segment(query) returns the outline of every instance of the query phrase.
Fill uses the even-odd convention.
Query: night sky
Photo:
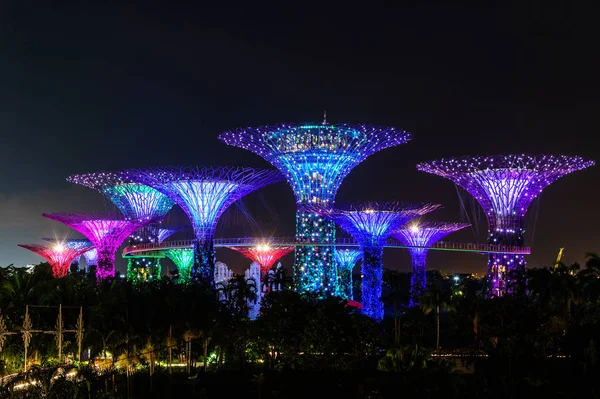
[[[110,207],[100,194],[64,181],[69,174],[166,164],[209,164],[269,167],[260,157],[216,140],[220,132],[238,127],[289,122],[320,122],[326,109],[329,121],[388,125],[414,132],[413,142],[375,154],[349,174],[338,193],[337,201],[390,200],[443,203],[445,209],[430,216],[433,220],[466,221],[458,199],[462,197],[470,219],[480,223],[448,238],[453,241],[484,242],[486,226],[482,213],[472,200],[446,179],[416,171],[417,162],[452,156],[506,153],[560,153],[597,158],[599,145],[597,37],[595,13],[572,2],[499,2],[499,6],[414,2],[392,8],[361,2],[358,6],[279,2],[268,6],[255,2],[200,7],[193,2],[143,2],[125,5],[61,4],[57,1],[4,1],[0,7],[0,265],[37,263],[43,259],[15,244],[39,242],[39,237],[68,233],[60,224],[41,218],[41,212],[105,210]],[[560,247],[565,247],[565,262],[583,261],[585,251],[600,251],[600,213],[598,209],[600,166],[569,175],[550,186],[530,208],[526,236],[534,254],[527,258],[530,266],[551,266]],[[245,198],[243,206],[228,210],[217,232],[219,236],[262,234],[293,235],[295,201],[290,187],[281,182]],[[486,259],[481,255],[431,252],[428,267],[463,272],[485,272]],[[385,266],[409,271],[409,257],[404,250],[387,250]],[[221,249],[217,255],[239,273],[248,262]],[[186,219],[177,209],[167,222],[181,224]]]

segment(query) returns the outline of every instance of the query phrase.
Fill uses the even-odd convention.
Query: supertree
[[[283,180],[282,176],[278,171],[249,168],[233,167],[203,166],[205,167],[162,167],[151,169],[125,171],[124,175],[132,180],[152,187],[166,195],[181,207],[190,219],[196,238],[194,254],[194,265],[192,271],[192,278],[202,279],[210,283],[214,281],[215,254],[214,249],[214,234],[217,223],[223,212],[233,203],[245,195],[264,186]]]
[[[158,231],[157,237],[158,243],[161,243],[169,237],[174,234],[182,230],[183,230],[184,227],[178,227],[176,228],[159,228]]]
[[[428,248],[446,236],[454,232],[469,226],[469,223],[456,223],[430,222],[420,223],[414,222],[406,225],[394,232],[392,236],[408,247],[412,260],[412,265],[410,305],[413,306],[417,305],[419,299],[425,291],[426,285],[426,260]]]
[[[383,319],[383,305],[380,300],[382,288],[383,265],[382,261],[385,242],[392,232],[409,221],[439,208],[441,206],[428,204],[410,205],[397,202],[387,202],[389,203],[346,204],[335,209],[315,206],[308,206],[306,210],[319,214],[337,223],[356,239],[363,253],[362,262],[362,305],[363,313],[378,320]]]
[[[144,226],[130,236],[129,244],[159,243],[160,223],[174,205],[172,200],[158,191],[145,185],[137,183],[116,172],[100,172],[68,176],[67,181],[94,189],[103,194],[118,207],[128,220],[153,220],[153,222]],[[140,282],[144,276],[156,276],[160,271],[159,257],[145,257],[137,258],[129,257],[127,271],[127,278],[134,278],[133,282]]]
[[[98,256],[97,249],[93,248],[87,251],[88,252],[83,253],[83,257],[85,258],[88,269],[91,267],[96,267],[97,263],[97,254]]]
[[[353,300],[353,279],[352,272],[355,265],[362,255],[362,251],[350,249],[338,249],[336,251],[335,256],[337,264],[338,284],[338,293],[343,299]]]
[[[268,289],[269,283],[267,280],[269,270],[271,270],[275,262],[285,255],[291,252],[295,249],[294,246],[280,246],[276,247],[272,246],[267,243],[263,243],[255,246],[247,247],[239,247],[235,246],[227,247],[238,252],[260,265],[261,279],[262,285]]]
[[[61,240],[57,238],[45,237],[41,239],[53,244],[60,244],[72,249],[78,250],[84,248],[91,250],[92,246],[91,242],[86,239],[69,239]],[[79,265],[79,261],[80,255],[79,257],[74,258],[71,264],[77,267],[78,270]]]
[[[86,247],[81,247],[77,249],[70,247],[64,243],[57,241],[46,245],[30,244],[17,244],[21,247],[32,251],[45,258],[51,266],[53,277],[57,278],[64,277],[68,272],[69,266],[73,260],[78,257],[91,248],[91,244]]]
[[[355,166],[372,154],[386,148],[406,143],[411,139],[411,134],[394,128],[368,125],[331,124],[323,123],[292,125],[287,124],[241,129],[222,133],[219,138],[227,144],[249,150],[262,157],[280,170],[285,176],[295,194],[298,209],[296,215],[296,240],[321,244],[335,243],[335,224],[314,213],[302,210],[305,205],[333,206],[336,194],[343,180]],[[320,246],[297,246],[295,254],[294,275],[296,290],[303,291],[323,292],[327,294],[335,294],[337,285],[334,258],[334,247]]]
[[[183,248],[179,249],[170,249],[165,251],[165,256],[173,261],[177,267],[178,273],[178,283],[189,283],[191,280],[191,275],[192,269],[194,262],[194,250],[191,248]]]
[[[578,157],[546,155],[533,156],[529,155],[499,155],[497,156],[477,156],[443,159],[417,165],[417,169],[447,178],[474,196],[484,210],[488,221],[488,240],[489,244],[520,246],[524,245],[524,217],[530,204],[542,191],[547,186],[558,179],[570,173],[594,165],[593,161]],[[498,254],[490,254],[488,261],[488,277],[491,283],[490,296],[501,296],[506,293],[511,283],[510,278],[511,272],[523,273],[526,265],[524,255]]]
[[[66,213],[44,213],[43,216],[62,223],[74,229],[89,239],[97,251],[97,277],[101,279],[114,276],[115,270],[114,265],[115,255],[118,248],[128,236],[136,230],[153,221],[152,219],[140,220],[128,220],[116,215],[96,214]]]

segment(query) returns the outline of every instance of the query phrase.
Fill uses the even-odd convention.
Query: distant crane
[[[560,248],[558,254],[557,258],[554,265],[554,269],[557,269],[562,261],[564,248]]]

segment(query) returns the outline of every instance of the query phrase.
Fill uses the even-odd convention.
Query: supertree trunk
[[[97,248],[97,262],[96,275],[97,279],[103,279],[115,276],[115,271],[114,262],[116,253],[116,249]]]
[[[212,285],[214,284],[215,262],[215,254],[213,237],[211,236],[196,241],[194,249],[194,264],[192,270],[191,276],[193,280],[198,280],[207,282]]]
[[[383,257],[383,247],[379,246],[363,247],[362,278],[362,310],[364,314],[378,320],[382,320],[384,313],[383,303],[381,301],[382,287],[383,265],[382,259]]]
[[[410,305],[411,307],[419,305],[419,301],[426,290],[426,264],[427,250],[417,249],[411,250],[412,262],[411,289],[410,287]]]
[[[353,284],[352,267],[350,267],[355,265],[353,264],[349,265],[351,266],[345,265],[346,267],[338,267],[339,277],[339,282],[338,291],[343,298],[351,300],[353,299]]]

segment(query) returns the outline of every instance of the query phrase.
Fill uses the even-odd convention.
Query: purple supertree
[[[410,298],[410,306],[418,305],[418,301],[425,291],[426,285],[426,260],[428,248],[446,236],[454,232],[469,226],[469,223],[456,223],[428,222],[422,223],[412,222],[396,231],[391,235],[407,246],[412,258],[412,268]]]
[[[172,208],[174,204],[172,200],[155,189],[133,181],[117,172],[100,172],[96,173],[82,174],[69,176],[66,180],[72,183],[79,184],[93,189],[103,194],[117,206],[128,220],[153,220],[153,222],[146,225],[130,236],[129,245],[161,242],[159,238],[160,228],[160,222]],[[148,276],[148,272],[137,269],[151,269],[150,275],[160,274],[160,258],[132,258],[128,259],[127,274],[128,279],[134,278],[133,282],[139,280],[137,276]]]
[[[279,171],[237,167],[175,167],[159,167],[151,169],[142,169],[123,172],[124,176],[140,183],[150,186],[166,195],[182,208],[190,220],[196,237],[194,265],[192,271],[192,278],[202,279],[212,283],[214,279],[215,258],[214,245],[214,232],[218,221],[223,212],[233,203],[245,195],[262,187],[283,180]]]
[[[311,212],[303,211],[305,205],[316,205],[333,207],[336,194],[342,182],[352,169],[372,154],[386,148],[406,143],[411,139],[411,134],[395,128],[369,125],[329,124],[325,120],[322,124],[314,123],[295,125],[286,124],[240,129],[223,133],[218,137],[227,144],[249,150],[264,158],[282,172],[293,189],[298,207],[296,218],[296,240],[326,244],[335,242],[335,224]],[[337,283],[333,247],[320,245],[318,246],[297,246],[295,253],[294,276],[296,289],[302,292],[307,291],[335,294],[337,290]]]
[[[77,250],[84,248],[91,250],[92,246],[91,242],[86,239],[66,239],[62,240],[58,238],[45,237],[41,239],[54,244],[60,244],[72,249]],[[78,270],[80,255],[71,261],[71,265],[77,266]]]
[[[353,277],[352,272],[356,263],[362,256],[362,251],[351,249],[336,249],[335,256],[337,264],[338,284],[338,295],[345,299],[353,300]]]
[[[577,157],[546,155],[533,156],[527,155],[500,155],[496,156],[475,156],[459,158],[442,159],[417,165],[417,169],[447,178],[473,195],[485,211],[488,222],[488,240],[489,244],[524,246],[523,235],[524,231],[523,220],[529,205],[542,191],[547,186],[558,179],[572,172],[594,165],[594,161]],[[526,264],[523,255],[491,254],[488,261],[488,277],[491,283],[490,296],[501,296],[509,290],[511,272],[523,274]]]
[[[385,242],[392,232],[409,221],[439,208],[440,205],[423,204],[411,205],[396,202],[386,203],[348,204],[335,209],[313,206],[307,206],[305,210],[319,214],[337,223],[356,239],[363,251],[362,264],[362,305],[363,313],[378,320],[383,319],[383,305],[381,301],[383,266],[382,259]]]
[[[54,213],[52,214],[44,213],[43,216],[53,220],[58,221],[74,229],[89,239],[97,251],[97,278],[102,279],[113,276],[115,273],[114,263],[116,252],[118,248],[131,233],[148,223],[153,221],[152,219],[137,221],[120,218],[116,215],[90,214],[66,213]]]

